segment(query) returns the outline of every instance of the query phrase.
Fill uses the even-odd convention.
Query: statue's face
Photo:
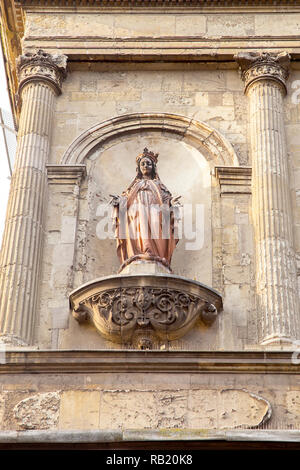
[[[145,157],[141,159],[140,164],[140,170],[143,176],[151,176],[153,167],[153,163],[151,159],[147,157]]]

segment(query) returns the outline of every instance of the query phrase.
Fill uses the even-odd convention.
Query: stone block
[[[209,107],[220,106],[224,105],[223,104],[223,94],[221,93],[216,93],[210,92],[212,93],[208,93],[208,103]]]
[[[300,147],[300,142],[299,127],[299,123],[295,123],[297,124],[289,124],[286,128],[287,141],[289,146],[293,146],[294,151],[295,150],[297,149],[299,153]]]
[[[250,278],[250,273],[249,266],[232,266],[228,265],[224,267],[223,271],[224,275],[224,283],[227,284],[245,284],[243,283],[249,284],[251,279]]]
[[[182,94],[174,93],[167,93],[163,96],[163,100],[165,104],[178,105],[189,106],[193,106],[194,104],[194,98],[193,94],[186,93]]]
[[[57,146],[62,146],[66,148],[67,145],[71,144],[71,143],[77,136],[77,126],[72,123],[72,122],[68,124],[66,122],[62,127],[54,126],[53,133],[53,140]]]
[[[194,36],[198,37],[204,35],[206,31],[206,16],[201,14],[195,15],[180,14],[176,15],[175,22],[175,36],[185,36],[190,37]]]
[[[179,391],[163,391],[155,393],[155,397],[157,409],[157,428],[181,428],[185,427],[186,423],[187,405],[187,396],[188,394],[186,390]]]
[[[183,90],[186,91],[204,92],[209,91],[214,93],[217,91],[226,91],[225,79],[226,73],[223,71],[218,71],[214,73],[210,71],[201,71],[203,70],[196,71],[190,70],[192,71],[184,72]]]
[[[117,391],[103,392],[100,411],[100,429],[138,429],[153,428],[157,427],[157,411],[155,398],[153,392],[123,391]]]
[[[272,410],[270,405],[267,400],[257,395],[255,395],[244,390],[236,390],[229,389],[220,391],[219,400],[219,405],[218,428],[233,428],[241,426],[250,427],[257,426],[266,420],[270,418]]]
[[[243,133],[236,133],[228,132],[226,135],[226,137],[233,146],[236,144],[244,143],[246,138],[245,134]]]
[[[94,78],[90,79],[82,80],[80,84],[80,90],[83,92],[96,92],[97,88],[97,80]]]
[[[225,227],[229,225],[231,226],[234,225],[235,221],[234,212],[235,207],[234,206],[234,202],[231,198],[227,199],[223,198],[221,202],[222,224]]]
[[[238,225],[249,225],[249,217],[248,213],[242,212],[238,212],[236,209],[235,214],[235,223]]]
[[[249,307],[251,306],[250,291],[249,285],[241,285],[233,284],[231,285],[225,285],[223,303],[224,301],[224,308],[231,313],[232,317],[232,323],[239,327],[246,327],[248,322]]]
[[[243,253],[247,253],[250,255],[252,255],[254,251],[253,230],[252,225],[244,224],[239,224],[238,229],[239,247],[241,252]]]
[[[226,225],[223,230],[222,235],[222,241],[224,245],[231,245],[237,248],[238,246],[238,227],[235,225]]]
[[[244,102],[246,107],[245,111],[245,115],[247,115],[247,104],[248,102],[247,97],[244,96],[244,85],[239,73],[237,69],[235,70],[227,70],[225,75],[226,81],[226,92],[230,91],[234,92],[234,99],[235,103],[236,101],[240,103]]]
[[[170,36],[174,36],[175,32],[175,15],[165,14],[162,15],[158,14],[149,14],[145,15],[136,13],[134,14],[126,14],[114,15],[114,33],[116,37],[149,37]]]
[[[69,322],[70,313],[69,309],[68,300],[67,300],[59,307],[50,307],[49,310],[51,317],[51,328],[56,329],[64,329],[68,328]]]
[[[139,73],[128,71],[122,78],[121,87],[120,91],[126,94],[126,87],[139,92],[147,90],[153,92],[153,94],[159,93],[163,91],[171,93],[181,88],[180,84],[182,80],[182,71],[174,72],[173,78],[168,71],[155,71],[151,70],[147,71],[143,70]],[[170,80],[170,87],[167,86],[169,78]],[[138,104],[135,111],[135,113],[138,109]]]
[[[47,238],[47,243],[50,245],[56,245],[60,242],[61,236],[61,232],[58,230],[51,230],[46,234]]]
[[[51,349],[55,349],[53,350],[59,349],[58,344],[59,334],[59,330],[57,329],[52,329],[51,332]]]
[[[61,235],[61,243],[71,243],[69,244],[75,243],[77,218],[74,216],[62,216]]]
[[[35,14],[31,14],[27,16],[25,38],[29,36],[31,37],[38,36],[42,34],[46,36],[54,33],[54,30],[58,34],[59,32],[62,36],[66,30],[66,26],[65,17],[61,15],[51,15]]]
[[[294,187],[296,191],[300,190],[300,167],[298,170],[297,168],[293,170],[293,177],[294,183]]]
[[[191,390],[189,396],[189,404],[188,427],[194,428],[215,429],[233,428],[241,426],[249,427],[258,425],[271,416],[271,408],[269,404],[265,399],[244,390],[226,389],[224,390]]]
[[[254,15],[246,14],[247,15],[232,14],[234,15],[223,14],[221,15],[216,14],[212,15],[207,15],[207,30],[206,37],[225,37],[242,36],[246,37],[254,34]]]
[[[233,93],[228,92],[224,92],[222,97],[223,105],[226,106],[233,106],[234,104],[234,102]]]
[[[217,400],[218,394],[217,390],[193,390],[189,392],[189,402],[188,409],[187,426],[190,428],[207,429],[211,429],[217,425],[217,418],[218,414],[217,405]]]
[[[141,77],[140,74],[135,74],[128,71],[119,73],[111,71],[111,72],[104,71],[98,74],[95,74],[95,78],[97,81],[97,90],[99,94],[104,94],[112,90],[119,91],[123,89],[126,85],[132,88],[142,88],[141,83],[143,78],[149,81],[149,74],[143,73]],[[80,74],[80,79],[82,83],[87,80],[86,74]],[[94,78],[94,74],[90,76]]]
[[[284,15],[284,22],[282,15],[277,13],[259,14],[255,15],[255,35],[272,36],[278,36],[278,31],[283,36],[289,36],[294,34],[299,29],[300,23],[300,14],[295,12],[291,13],[285,12]]]
[[[195,106],[203,106],[207,107],[208,105],[209,93],[205,92],[196,92],[195,95]]]
[[[299,428],[300,424],[300,389],[296,390],[288,391],[285,396],[285,409],[289,416],[289,421],[292,421],[294,426]]]
[[[114,17],[110,15],[100,14],[82,14],[77,12],[65,14],[56,13],[48,14],[40,14],[32,12],[26,15],[26,36],[38,36],[49,37],[54,36],[58,37],[69,36],[77,38],[89,36],[94,36],[97,30],[101,36],[107,36],[112,37],[113,33]]]
[[[100,394],[98,391],[89,391],[71,390],[62,392],[61,398],[59,419],[59,423],[58,425],[59,429],[75,429],[82,430],[99,429]]]
[[[4,423],[5,406],[6,398],[7,393],[5,392],[0,392],[0,422],[2,427]],[[1,361],[0,364],[2,363]]]
[[[70,71],[67,76],[62,86],[62,93],[63,94],[58,97],[57,96],[57,101],[58,101],[64,97],[67,92],[75,91],[79,91],[80,89],[80,78],[79,74],[75,73],[74,73]]]
[[[71,266],[73,262],[74,248],[74,244],[72,243],[63,243],[65,244],[60,244],[55,246],[53,252],[53,263],[54,275],[55,273],[55,269],[58,269],[57,270],[61,267],[66,270],[66,267]]]
[[[197,111],[194,116],[194,118],[199,120],[202,121],[234,121],[235,118],[234,113],[234,107],[224,106],[219,105],[221,106],[217,106],[206,108],[202,108]]]
[[[93,102],[97,101],[97,102],[105,100],[104,96],[99,93],[96,93],[92,91],[75,91],[71,93],[70,100],[72,102],[89,102]],[[106,98],[106,93],[105,96]]]
[[[158,80],[158,77],[161,75],[162,78],[161,85],[159,80],[159,84],[162,91],[170,92],[174,92],[179,93],[177,92],[182,90],[183,84],[183,80],[184,76],[182,71],[175,70],[171,72],[162,72],[162,74],[160,74],[156,73],[156,77],[153,77],[153,74],[151,74],[152,81],[151,86],[151,88],[155,87]]]

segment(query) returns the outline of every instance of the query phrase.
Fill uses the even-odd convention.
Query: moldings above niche
[[[215,176],[218,180],[220,185],[220,190],[221,196],[231,195],[238,194],[251,194],[251,187],[252,167],[227,167],[215,166]]]
[[[109,120],[99,123],[88,129],[75,139],[67,149],[63,155],[60,163],[72,165],[83,164],[91,151],[98,145],[104,150],[107,144],[110,146],[113,140],[118,140],[127,135],[141,134],[144,132],[155,132],[159,133],[164,137],[173,137],[198,149],[213,167],[217,165],[224,166],[239,166],[239,161],[234,149],[228,140],[215,129],[203,122],[183,116],[179,115],[163,113],[133,113],[119,116]]]
[[[73,184],[80,183],[82,179],[86,176],[86,165],[53,165],[49,164],[46,165],[49,184]]]

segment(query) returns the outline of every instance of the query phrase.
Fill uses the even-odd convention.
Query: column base
[[[280,347],[280,349],[288,349],[292,350],[294,347],[295,343],[295,339],[285,336],[277,335],[273,335],[265,338],[260,342],[260,345],[264,347],[264,349],[268,348],[272,349]]]
[[[21,338],[15,335],[0,335],[0,348],[11,347],[26,347],[30,346],[30,344],[26,342]]]

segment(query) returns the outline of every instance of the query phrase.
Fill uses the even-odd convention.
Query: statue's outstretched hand
[[[178,197],[171,198],[171,202],[170,200],[171,206],[176,207],[181,207],[182,205],[180,201],[178,200],[183,196],[176,196]]]
[[[110,193],[111,201],[110,199],[109,204],[113,205],[115,207],[119,206],[120,202],[120,196],[112,195]]]

